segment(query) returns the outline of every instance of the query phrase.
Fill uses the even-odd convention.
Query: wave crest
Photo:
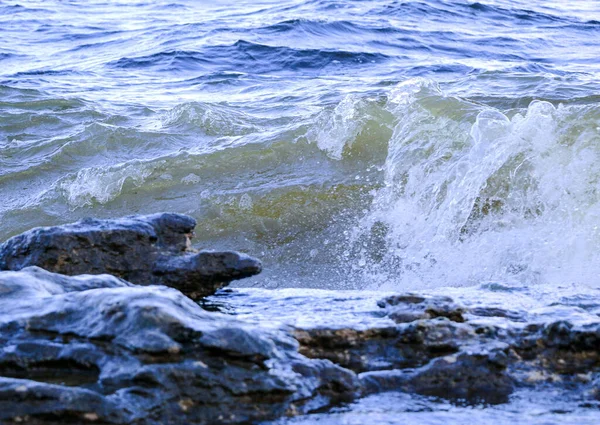
[[[600,237],[597,224],[600,206],[597,190],[600,172],[593,164],[600,159],[600,137],[591,130],[594,120],[600,117],[596,109],[589,106],[555,106],[549,102],[533,101],[525,111],[500,111],[443,95],[424,80],[402,84],[397,91],[400,95],[390,104],[398,120],[391,140],[386,166],[386,186],[377,192],[371,209],[353,236],[355,243],[361,242],[375,231],[384,233],[385,254],[376,261],[371,260],[370,275],[385,275],[384,280],[403,286],[429,286],[473,284],[491,280],[512,281],[529,284],[567,278],[582,283],[598,282]],[[579,133],[583,120],[588,131]]]

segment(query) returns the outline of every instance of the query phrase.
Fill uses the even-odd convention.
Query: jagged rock
[[[515,351],[522,359],[534,364],[539,368],[554,373],[565,375],[584,374],[600,368],[600,322],[576,325],[564,320],[559,320],[542,325],[526,327],[516,340],[514,346]]]
[[[219,313],[205,311],[178,291],[164,286],[137,286],[108,275],[68,277],[51,273],[35,266],[16,272],[0,272],[0,423],[53,424],[75,423],[130,424],[241,424],[312,411],[355,396],[360,386],[354,373],[321,359],[309,360],[298,353],[298,343],[284,331],[259,327]]]
[[[54,227],[36,228],[12,238],[0,246],[0,270],[20,270],[29,266],[38,266],[52,272],[71,275],[108,273],[139,285],[161,284],[177,288],[194,300],[209,295],[233,280],[251,276],[261,272],[261,263],[257,259],[233,251],[221,252],[202,251],[198,252],[191,249],[191,240],[196,223],[193,218],[180,214],[162,213],[145,216],[133,216],[115,220],[85,219],[76,223]]]
[[[398,390],[471,402],[501,403],[506,401],[514,389],[513,380],[506,372],[507,356],[502,350],[507,350],[508,346],[502,345],[500,350],[478,334],[467,324],[454,322],[445,317],[399,324],[395,327],[376,328],[359,331],[350,329],[331,330],[322,328],[297,330],[293,333],[301,345],[300,352],[310,358],[325,358],[360,374],[365,393]]]
[[[446,320],[433,320],[429,321],[421,321],[395,326],[359,330],[346,328],[338,329],[317,328],[311,329],[296,329],[293,334],[300,343],[300,352],[310,358],[325,358],[358,373],[368,371],[396,368],[410,368],[422,366],[433,358],[457,352],[461,344],[476,338],[472,329],[467,326]]]
[[[501,308],[495,307],[474,307],[476,308],[469,309],[468,313],[474,316],[485,317],[500,317],[509,319],[516,322],[527,322],[527,314],[523,312],[517,311],[513,311]]]
[[[590,392],[589,390],[589,395],[593,398],[599,401],[600,401],[600,374],[598,374],[596,378],[592,383],[592,386]]]
[[[293,334],[300,344],[300,352],[310,358],[324,358],[358,373],[371,370],[389,369],[395,367],[402,367],[411,361],[410,356],[406,351],[405,347],[398,347],[399,331],[394,327],[361,330],[345,328],[339,329],[316,328],[312,329],[295,329]]]

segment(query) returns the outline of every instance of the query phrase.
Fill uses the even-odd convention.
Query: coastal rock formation
[[[390,296],[376,303],[381,308],[385,308],[387,315],[397,323],[406,323],[421,319],[430,319],[438,317],[445,317],[454,322],[464,322],[465,320],[463,316],[464,310],[462,306],[455,304],[451,297],[443,296],[427,296],[412,294],[404,294]]]
[[[110,274],[139,285],[164,285],[177,288],[192,299],[197,299],[211,294],[233,280],[248,277],[259,273],[262,267],[259,260],[237,252],[195,251],[191,249],[191,240],[196,223],[193,218],[180,214],[162,213],[145,216],[134,216],[113,220],[85,219],[76,223],[53,227],[36,228],[12,238],[0,246],[0,270],[20,270],[29,266],[37,266],[52,272],[68,275],[93,274]]]
[[[368,372],[361,374],[360,378],[364,389],[364,393],[375,393],[385,391],[397,390],[431,396],[472,403],[486,403],[495,404],[507,402],[510,395],[514,389],[513,379],[505,373],[506,363],[498,360],[498,353],[492,352],[471,353],[462,352],[458,354],[432,359],[428,364],[420,368],[400,370]]]
[[[445,398],[470,403],[504,403],[515,390],[522,388],[533,388],[539,385],[567,385],[598,399],[597,383],[600,375],[600,316],[576,308],[550,307],[537,314],[483,306],[466,307],[454,302],[450,297],[407,294],[391,296],[377,302],[380,310],[372,309],[372,317],[383,316],[367,327],[362,316],[357,315],[354,323],[346,319],[344,325],[297,326],[293,333],[300,344],[300,352],[309,358],[324,358],[358,373],[363,389],[363,395],[387,391],[401,391]]]
[[[596,313],[558,306],[526,312],[482,305],[464,305],[447,296],[405,294],[378,300],[337,292],[324,296],[314,291],[233,289],[205,301],[235,313],[231,315],[206,311],[172,287],[138,286],[109,275],[63,276],[33,266],[18,272],[0,272],[0,423],[56,424],[61,423],[148,424],[227,424],[250,423],[325,409],[340,402],[391,391],[439,397],[459,403],[506,403],[514,392],[524,389],[544,391],[566,389],[577,395],[582,406],[599,400],[600,364],[600,318]]]
[[[155,286],[141,287],[108,275],[69,277],[51,273],[36,267],[30,267],[17,272],[0,272],[0,423],[55,424],[75,423],[114,424],[239,424],[303,413],[353,398],[360,388],[355,373],[322,359],[309,360],[297,352],[298,343],[286,333],[276,329],[260,328],[220,313],[205,311],[175,289]]]

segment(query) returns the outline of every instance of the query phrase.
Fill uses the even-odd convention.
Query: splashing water
[[[600,126],[600,74],[597,57],[600,50],[600,10],[594,1],[482,0],[475,2],[440,0],[391,2],[387,0],[341,1],[312,0],[104,2],[30,1],[22,5],[0,4],[0,110],[0,241],[35,226],[72,222],[87,216],[110,217],[169,210],[189,214],[199,221],[195,242],[198,248],[237,249],[262,257],[265,268],[261,276],[239,284],[266,287],[294,286],[320,288],[403,288],[479,284],[488,280],[527,284],[560,282],[600,286],[598,253],[598,157]]]
[[[533,101],[527,108],[502,111],[444,95],[434,83],[420,79],[401,83],[390,97],[388,106],[397,118],[385,165],[385,186],[376,193],[371,209],[354,234],[355,241],[366,233],[385,232],[385,254],[377,261],[372,261],[365,277],[379,284],[384,281],[388,287],[465,285],[494,280],[525,283],[570,282],[600,285],[600,235],[598,229],[600,209],[598,194],[600,171],[596,166],[600,147],[600,110],[594,106],[556,106],[544,101]]]

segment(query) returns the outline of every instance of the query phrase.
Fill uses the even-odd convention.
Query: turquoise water
[[[525,284],[570,283],[600,286],[599,182],[600,136],[600,5],[595,1],[342,1],[175,1],[148,2],[0,1],[0,240],[35,226],[69,222],[87,216],[107,217],[169,210],[190,214],[199,220],[196,246],[244,250],[264,259],[265,273],[245,285],[388,289],[471,285],[489,281],[507,281]]]

